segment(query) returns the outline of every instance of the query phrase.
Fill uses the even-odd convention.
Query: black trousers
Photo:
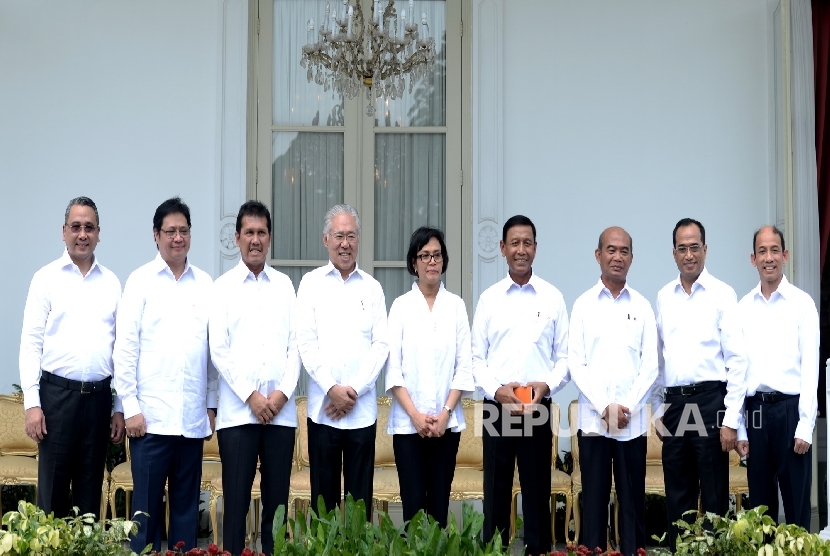
[[[662,420],[669,434],[663,438],[662,455],[670,547],[673,552],[676,546],[676,538],[679,532],[674,523],[681,518],[689,522],[689,517],[683,517],[684,511],[697,510],[700,497],[703,511],[726,515],[729,505],[729,452],[723,452],[720,441],[720,429],[726,386],[725,382],[722,387],[688,396],[666,394],[665,401],[669,405]]]
[[[44,414],[47,433],[38,446],[38,488],[37,505],[47,513],[52,512],[58,517],[70,516],[72,505],[77,506],[81,514],[90,513],[99,515],[102,492],[103,475],[109,438],[112,397],[108,379],[99,392],[83,393],[48,382],[42,378],[40,382],[41,408]]]
[[[645,547],[645,483],[647,435],[626,441],[617,440],[598,435],[584,434],[579,430],[578,441],[583,488],[582,495],[584,545],[592,549],[606,547],[609,516],[608,509],[611,487],[612,461],[615,488],[620,509],[620,551],[626,556],[636,555],[637,549]]]
[[[260,463],[262,506],[262,548],[264,553],[272,554],[274,544],[272,528],[274,515],[279,504],[285,506],[287,512],[289,486],[296,428],[277,425],[246,424],[217,430],[221,461],[224,502],[223,533],[224,549],[233,554],[241,554],[245,546],[246,524],[251,498],[251,491],[259,458]]]
[[[747,432],[750,449],[747,462],[750,504],[754,507],[762,504],[769,507],[767,514],[777,520],[779,508],[777,492],[780,487],[786,523],[799,525],[809,531],[811,514],[810,501],[812,466],[811,446],[805,454],[799,455],[794,452],[794,436],[799,417],[798,413],[799,395],[789,399],[775,402],[763,402],[757,397],[750,397],[746,399],[747,419]]]
[[[460,441],[460,433],[447,431],[443,436],[434,438],[422,438],[417,434],[393,434],[393,445],[403,508],[403,519],[408,522],[422,509],[442,526],[446,527],[451,486],[454,475],[456,458]]]
[[[518,464],[522,498],[524,537],[528,554],[547,554],[551,547],[550,492],[551,488],[552,431],[550,425],[550,400],[544,400],[541,405],[545,408],[530,415],[513,416],[497,402],[485,399],[483,410],[483,459],[484,492],[483,506],[484,514],[483,539],[488,543],[498,529],[504,545],[509,542],[510,522],[510,513],[514,467]]]
[[[366,505],[367,516],[371,516],[373,485],[376,426],[376,422],[367,427],[355,429],[340,429],[325,425],[315,423],[308,417],[309,457],[311,481],[312,509],[317,510],[317,499],[322,494],[327,512],[339,506],[341,498],[341,484],[340,473],[342,468],[344,493],[352,495],[355,500],[363,500]]]
[[[134,486],[132,512],[145,512],[150,515],[138,515],[134,518],[139,524],[138,532],[131,540],[130,544],[133,551],[140,553],[147,544],[152,544],[154,550],[160,551],[162,530],[165,519],[164,490],[167,481],[170,510],[170,519],[168,535],[168,548],[172,550],[178,541],[183,541],[186,550],[196,546],[198,530],[198,515],[204,439],[169,435],[148,434],[144,436],[130,439],[131,465]]]

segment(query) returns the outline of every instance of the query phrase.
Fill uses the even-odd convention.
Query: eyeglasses
[[[176,229],[175,228],[168,230],[159,230],[164,233],[168,239],[174,239],[177,234],[184,239],[188,238],[190,235],[190,228],[186,228]]]
[[[422,253],[415,256],[422,262],[428,264],[432,259],[437,263],[441,263],[443,259],[442,253],[429,254],[427,253]]]
[[[354,244],[358,241],[358,236],[353,233],[346,234],[340,233],[335,233],[330,235],[336,242],[341,243],[345,240],[350,244]]]
[[[682,255],[684,255],[688,252],[691,252],[692,254],[696,254],[701,251],[702,245],[698,244],[693,244],[688,246],[684,245],[677,246],[676,251]]]
[[[87,234],[91,234],[97,230],[97,226],[89,224],[81,225],[77,223],[70,224],[72,225],[67,225],[72,233],[78,233],[82,230]]]

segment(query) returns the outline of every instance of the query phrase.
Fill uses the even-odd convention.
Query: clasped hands
[[[351,411],[354,407],[358,398],[357,392],[351,386],[341,386],[336,384],[329,389],[327,394],[331,401],[325,406],[324,410],[327,416],[333,420],[339,420]]]
[[[550,391],[549,387],[546,382],[537,381],[533,382],[529,382],[525,385],[532,387],[533,397],[530,404],[525,404],[515,395],[514,388],[524,385],[517,382],[511,382],[503,385],[497,389],[494,396],[496,401],[503,405],[510,407],[510,411],[511,415],[519,415],[525,413],[531,413],[536,410],[536,405],[540,403],[544,397],[548,395]]]
[[[266,397],[258,391],[254,391],[249,397],[247,401],[255,417],[260,424],[268,424],[281,410],[287,401],[287,397],[279,390],[275,390]]]
[[[425,414],[415,411],[413,415],[409,416],[419,436],[423,438],[435,438],[443,436],[446,431],[449,419],[449,415],[444,409],[437,415],[431,415]]]

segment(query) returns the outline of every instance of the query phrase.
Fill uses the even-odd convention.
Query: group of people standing
[[[483,395],[484,541],[499,533],[507,543],[514,468],[519,467],[527,554],[547,554],[551,545],[550,490],[552,457],[551,396],[573,379],[579,391],[578,438],[583,479],[584,543],[604,547],[612,482],[621,508],[622,553],[632,554],[645,545],[644,506],[646,439],[650,419],[660,419],[669,522],[696,507],[699,492],[704,510],[725,514],[728,506],[728,450],[749,453],[750,503],[768,505],[777,516],[777,486],[781,488],[787,521],[809,526],[812,431],[815,423],[818,364],[818,316],[812,300],[782,276],[788,256],[781,231],[769,226],[754,234],[752,259],[761,283],[738,304],[734,290],[705,271],[705,233],[702,223],[684,218],[673,230],[673,251],[680,275],[658,293],[656,318],[648,301],[628,285],[627,274],[634,256],[631,236],[620,227],[602,232],[595,255],[601,270],[599,282],[576,300],[570,318],[561,292],[532,271],[537,246],[534,222],[519,214],[505,222],[500,244],[509,275],[480,295],[471,329],[463,301],[440,282],[450,260],[441,230],[421,227],[411,237],[406,263],[415,280],[410,291],[395,300],[388,315],[382,286],[356,265],[361,233],[357,210],[338,204],[325,213],[322,238],[330,262],[305,274],[296,293],[290,279],[267,264],[272,231],[269,209],[255,200],[241,205],[234,234],[242,260],[215,281],[188,261],[191,224],[189,207],[176,197],[160,204],[152,220],[158,256],[131,274],[125,286],[93,256],[100,232],[97,206],[85,196],[70,200],[63,227],[65,255],[34,274],[25,308],[19,361],[28,435],[40,444],[38,506],[59,515],[98,511],[107,443],[129,437],[134,487],[133,507],[140,525],[131,547],[160,549],[165,489],[170,503],[169,547],[180,541],[195,547],[203,440],[217,433],[222,464],[225,549],[236,554],[244,548],[246,515],[257,468],[261,475],[263,552],[273,550],[270,522],[278,505],[287,503],[297,418],[294,395],[301,367],[308,371],[308,434],[312,500],[336,508],[343,492],[371,504],[376,434],[392,434],[405,520],[423,509],[445,526],[461,431],[466,427],[460,397],[477,389]],[[387,431],[377,431],[376,379],[382,371],[393,400]]]

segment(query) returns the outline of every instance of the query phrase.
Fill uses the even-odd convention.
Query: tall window
[[[388,304],[411,287],[412,281],[406,270],[405,255],[411,233],[420,225],[436,226],[446,231],[452,262],[444,281],[449,289],[461,294],[461,70],[460,3],[443,0],[416,0],[415,14],[425,13],[436,42],[435,72],[416,82],[413,91],[396,100],[379,100],[375,117],[366,116],[366,95],[350,100],[307,80],[306,69],[300,66],[301,49],[307,40],[306,21],[311,18],[320,22],[327,0],[258,0],[259,32],[255,77],[257,81],[257,170],[256,196],[271,207],[275,226],[270,263],[291,277],[296,287],[304,273],[328,261],[321,239],[323,215],[330,206],[344,202],[355,206],[361,214],[362,228],[358,265],[381,281]],[[370,18],[372,2],[363,2],[364,15]],[[408,9],[408,3],[398,3],[398,9]],[[328,1],[340,9],[340,2]]]
[[[301,49],[307,41],[306,21],[311,18],[320,22],[327,0],[257,0],[252,9],[258,10],[259,34],[254,43],[254,78],[256,85],[256,174],[255,197],[271,207],[274,229],[270,263],[290,276],[296,289],[303,274],[328,262],[322,239],[323,216],[331,205],[346,202],[360,211],[362,227],[358,264],[382,284],[388,308],[395,298],[409,290],[414,279],[407,274],[405,257],[411,233],[419,226],[430,225],[445,230],[451,261],[444,281],[448,289],[460,295],[462,278],[461,133],[461,2],[441,0],[415,0],[415,14],[426,13],[431,35],[436,39],[435,73],[417,82],[401,99],[377,101],[375,117],[366,116],[366,94],[350,100],[307,80],[307,69],[300,67]],[[371,17],[371,1],[362,2],[364,17]],[[408,10],[408,2],[398,2],[396,8]],[[341,8],[340,1],[328,0],[334,6]]]

